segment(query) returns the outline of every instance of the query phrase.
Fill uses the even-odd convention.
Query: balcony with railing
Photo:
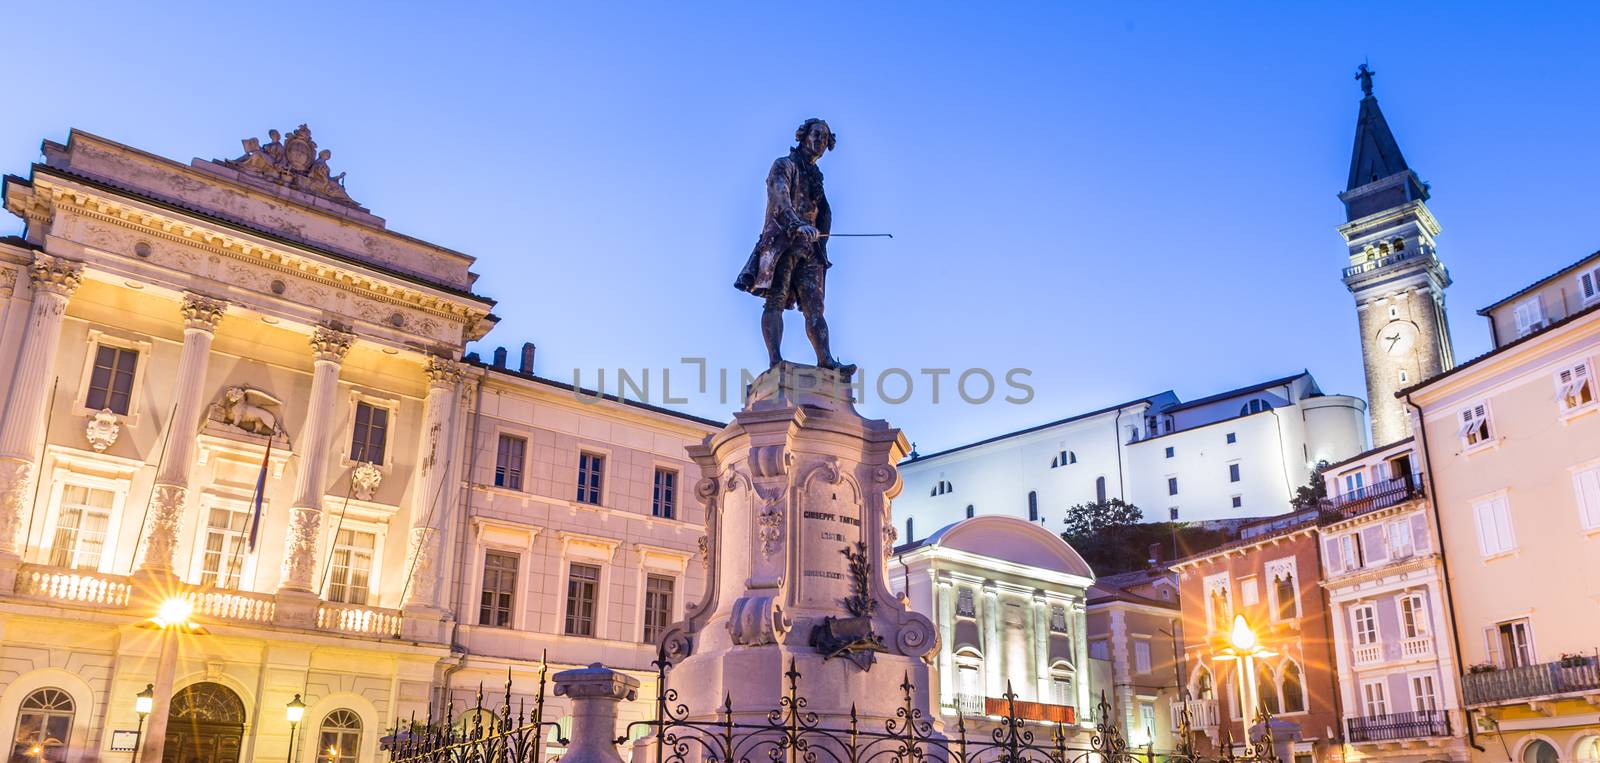
[[[1191,728],[1199,730],[1218,727],[1218,710],[1217,699],[1191,699],[1183,702],[1175,702],[1171,704],[1172,730],[1179,730],[1182,726],[1182,713],[1187,709]]]
[[[980,694],[956,693],[956,708],[962,716],[980,716],[985,714],[986,708],[986,697]]]
[[[1451,735],[1451,730],[1448,715],[1442,710],[1391,713],[1370,717],[1349,717],[1345,719],[1348,740],[1355,744],[1444,736]]]
[[[1339,519],[1346,519],[1373,511],[1398,505],[1412,499],[1422,497],[1424,493],[1422,473],[1414,473],[1398,478],[1375,483],[1338,495],[1331,500],[1329,511],[1337,514]]]
[[[20,599],[110,613],[140,614],[129,609],[139,605],[133,581],[128,576],[24,563],[18,571],[13,595]],[[185,586],[175,594],[187,600],[197,621],[205,623],[285,627],[278,620],[277,599],[270,594],[202,587]],[[312,625],[318,631],[369,637],[391,637],[400,633],[401,617],[398,611],[376,607],[323,601],[318,603]]]
[[[1393,252],[1382,257],[1370,259],[1360,263],[1344,268],[1342,272],[1343,277],[1347,279],[1354,276],[1379,270],[1388,266],[1425,257],[1433,256],[1433,248],[1420,246]]]
[[[1583,655],[1539,664],[1466,673],[1463,677],[1463,692],[1468,705],[1477,705],[1513,702],[1569,694],[1578,694],[1600,697],[1600,659],[1593,655]]]

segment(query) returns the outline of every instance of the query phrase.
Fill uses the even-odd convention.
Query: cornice
[[[287,245],[268,244],[257,235],[235,232],[156,211],[84,188],[60,184],[54,178],[34,177],[34,194],[45,194],[58,214],[64,208],[83,216],[262,267],[356,293],[385,303],[412,308],[465,324],[470,335],[478,331],[477,325],[489,315],[489,304],[451,296],[444,291],[423,288],[375,276],[372,271],[328,261],[332,258]]]

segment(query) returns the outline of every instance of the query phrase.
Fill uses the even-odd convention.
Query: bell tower
[[[1366,378],[1373,444],[1380,447],[1409,435],[1409,420],[1403,401],[1394,398],[1396,391],[1453,368],[1452,346],[1445,312],[1444,291],[1451,283],[1448,272],[1435,253],[1435,238],[1441,229],[1426,205],[1431,191],[1408,166],[1372,92],[1373,72],[1363,63],[1356,76],[1363,90],[1347,187],[1339,196],[1345,207],[1347,222],[1337,229],[1348,245],[1349,259],[1342,278],[1356,301]]]

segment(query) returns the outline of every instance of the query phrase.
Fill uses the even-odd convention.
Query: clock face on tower
[[[1414,346],[1418,331],[1416,325],[1410,321],[1396,320],[1389,323],[1380,329],[1377,341],[1377,347],[1384,353],[1390,356],[1398,356],[1407,352]]]

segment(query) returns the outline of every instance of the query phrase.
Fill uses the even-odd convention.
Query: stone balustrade
[[[359,605],[325,602],[318,606],[316,624],[318,629],[351,634],[390,637],[400,633],[402,615],[398,611]]]
[[[132,591],[131,585],[120,576],[78,572],[34,565],[23,565],[16,579],[16,594],[21,597],[87,605],[97,608],[119,608],[127,605]]]

